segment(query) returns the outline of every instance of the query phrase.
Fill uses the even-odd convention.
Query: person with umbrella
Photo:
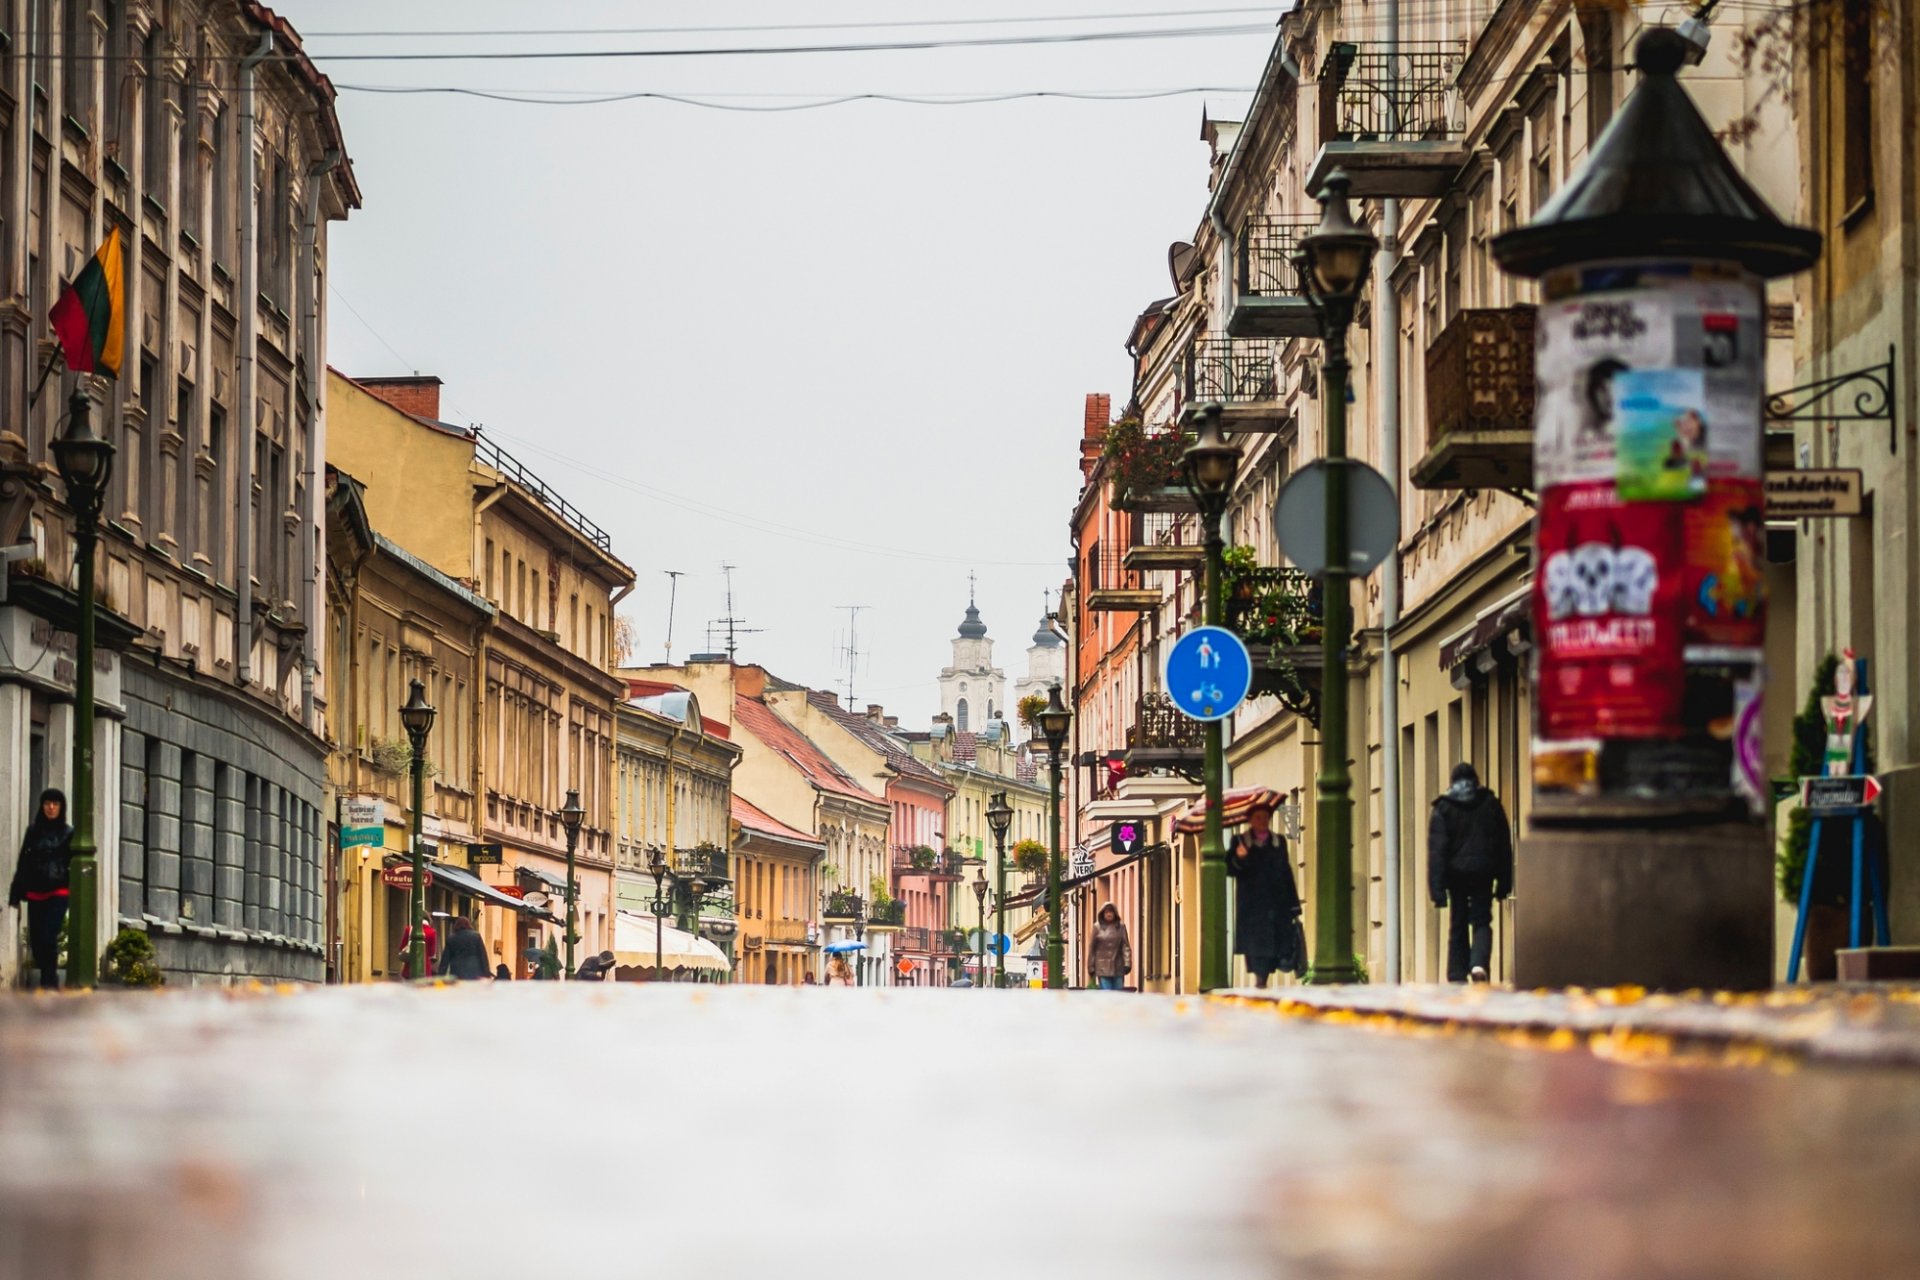
[[[1248,812],[1248,830],[1234,837],[1225,871],[1237,881],[1235,953],[1244,957],[1256,987],[1266,987],[1269,976],[1276,971],[1301,973],[1306,965],[1298,923],[1303,908],[1292,874],[1286,841],[1272,830],[1273,802],[1268,797],[1257,798]]]

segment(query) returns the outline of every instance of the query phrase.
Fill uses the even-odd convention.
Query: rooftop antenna
[[[730,663],[736,660],[738,635],[759,634],[761,629],[743,627],[745,620],[735,615],[731,582],[731,575],[736,566],[729,563],[722,563],[721,567],[726,580],[726,616],[716,620],[716,625],[724,625],[727,637],[725,650]]]
[[[663,571],[670,579],[670,599],[665,648],[665,660],[670,666],[675,605],[677,598],[677,580],[684,572],[667,570]]]
[[[846,685],[846,698],[847,708],[851,713],[855,708],[855,696],[854,691],[857,660],[860,655],[857,646],[857,614],[871,607],[862,605],[837,606],[849,613],[849,626],[846,643],[840,654],[847,666]]]

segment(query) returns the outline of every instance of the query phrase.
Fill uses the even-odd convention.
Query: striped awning
[[[1271,788],[1253,787],[1226,791],[1223,796],[1222,823],[1225,828],[1244,824],[1253,808],[1264,807],[1274,811],[1280,809],[1286,803],[1284,794]],[[1180,814],[1174,824],[1175,834],[1186,835],[1200,834],[1205,826],[1206,802],[1205,797],[1196,801]]]

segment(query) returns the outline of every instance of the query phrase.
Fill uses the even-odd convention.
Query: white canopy
[[[658,955],[662,967],[668,970],[683,968],[725,971],[731,968],[723,951],[706,940],[660,919],[658,938]],[[614,946],[616,965],[652,969],[656,959],[656,917],[621,911],[616,914]]]

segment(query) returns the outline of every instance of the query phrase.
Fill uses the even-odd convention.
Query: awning
[[[1226,791],[1222,798],[1222,827],[1238,826],[1245,823],[1253,809],[1262,805],[1276,811],[1286,803],[1285,796],[1280,792],[1266,787],[1250,787]],[[1176,834],[1191,835],[1202,833],[1205,825],[1206,801],[1204,797],[1191,804],[1176,820],[1173,827]]]
[[[1440,646],[1439,665],[1443,671],[1451,672],[1490,650],[1493,659],[1503,655],[1516,656],[1527,649],[1531,636],[1530,588],[1522,587],[1482,610],[1471,625],[1447,638]]]
[[[558,918],[549,913],[534,907],[485,883],[468,870],[436,861],[428,864],[433,880],[459,893],[485,901],[493,905],[509,908],[552,923],[560,923]]]
[[[523,863],[514,865],[513,869],[516,873],[527,875],[543,883],[559,893],[564,902],[568,886],[565,877],[555,875],[535,866]]]
[[[683,968],[726,971],[731,968],[725,954],[714,944],[659,919],[656,951],[656,917],[621,911],[616,914],[614,951],[617,966],[653,969],[657,953],[663,969]]]

